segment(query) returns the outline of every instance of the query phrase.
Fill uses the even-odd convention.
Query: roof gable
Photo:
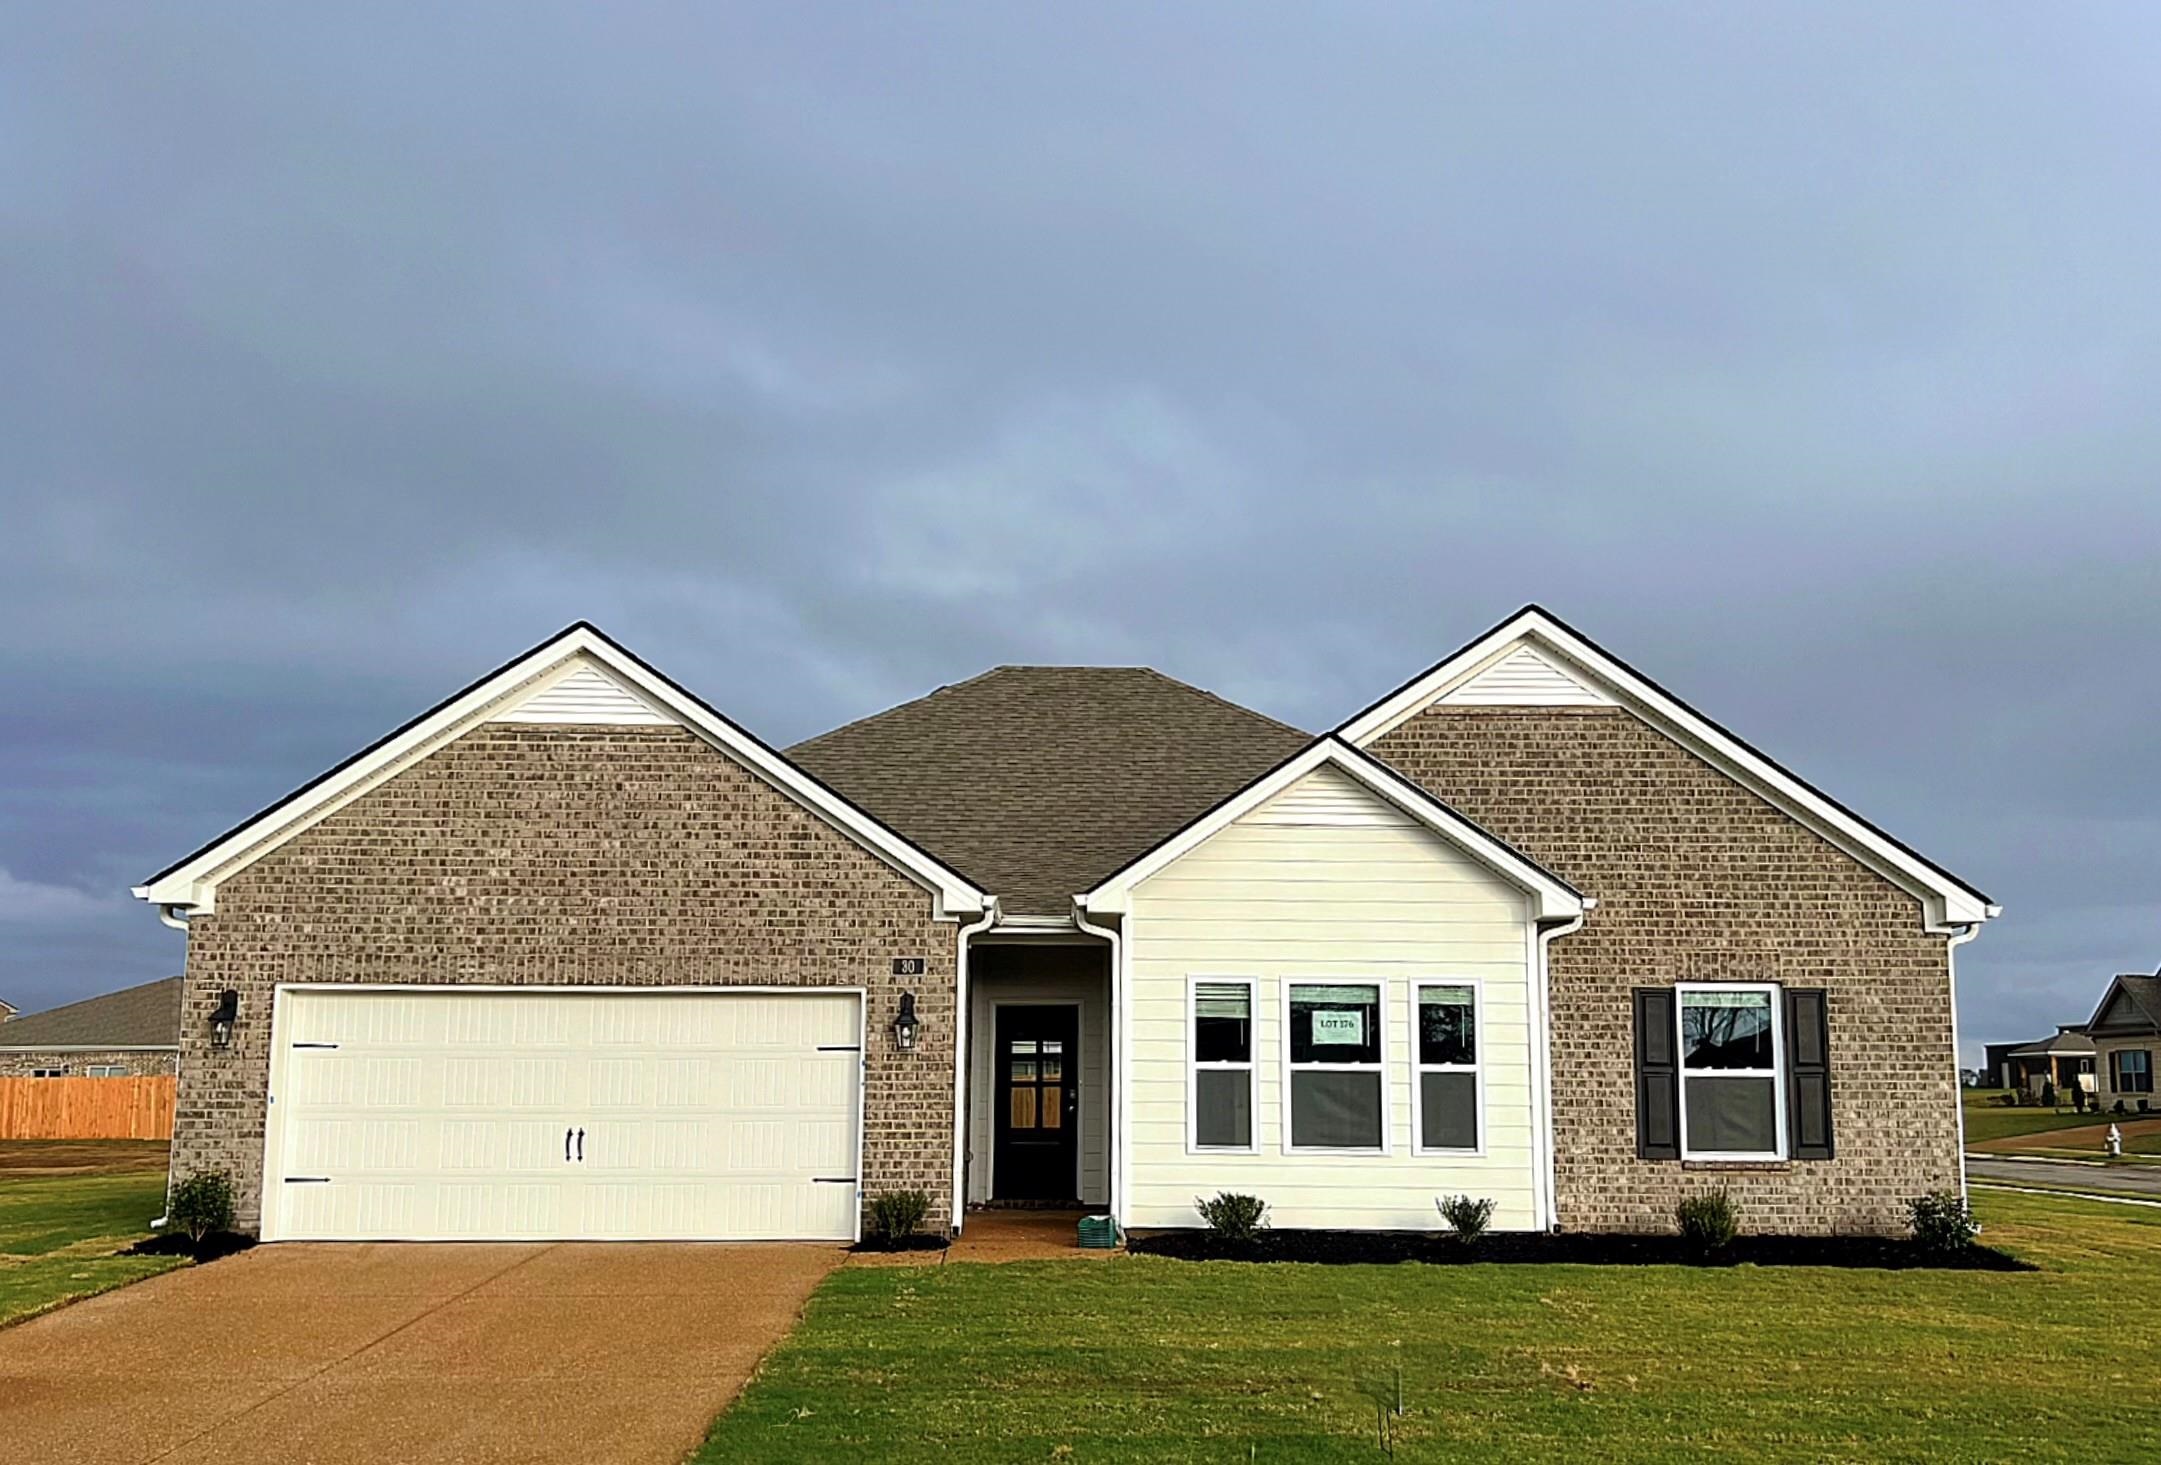
[[[1451,843],[1530,896],[1536,920],[1572,920],[1594,905],[1566,882],[1351,745],[1331,735],[1322,738],[1214,806],[1075,900],[1088,914],[1120,914],[1128,909],[1133,889],[1235,822],[1318,823],[1372,822],[1371,804],[1378,803]]]
[[[1362,749],[1435,703],[1474,702],[1484,705],[1612,705],[1628,711],[1923,903],[1929,929],[1971,926],[1999,914],[2000,909],[1983,894],[1780,765],[1541,608],[1524,609],[1343,723],[1335,734]],[[1580,690],[1585,700],[1571,704],[1551,676],[1529,670],[1525,653]]]
[[[0,1050],[21,1049],[112,1048],[177,1048],[182,978],[173,976],[12,1019],[0,1028]]]
[[[564,723],[673,723],[695,733],[934,893],[941,915],[982,910],[990,898],[971,881],[832,789],[587,623],[580,622],[485,676],[134,889],[135,896],[170,910],[211,913],[219,883],[475,726],[495,720]]]
[[[2114,978],[2087,1026],[2089,1030],[2152,1028],[2161,1032],[2161,973],[2120,975]]]

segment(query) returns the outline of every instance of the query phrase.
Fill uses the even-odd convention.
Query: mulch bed
[[[217,1260],[254,1247],[258,1243],[254,1237],[229,1232],[215,1233],[207,1237],[199,1247],[191,1244],[187,1237],[177,1232],[167,1231],[131,1245],[124,1254],[158,1256],[187,1256],[200,1263]]]
[[[1127,1238],[1131,1252],[1194,1261],[1302,1262],[1324,1264],[1465,1263],[1635,1265],[1736,1265],[1971,1270],[2010,1272],[2037,1269],[2002,1251],[1978,1245],[1953,1253],[1926,1252],[1904,1239],[1853,1237],[1744,1236],[1709,1257],[1700,1256],[1678,1237],[1648,1234],[1494,1233],[1468,1244],[1427,1233],[1270,1230],[1249,1243],[1229,1243],[1206,1231],[1171,1231]]]
[[[906,1252],[944,1250],[949,1244],[948,1238],[930,1234],[919,1233],[900,1238],[884,1239],[866,1239],[849,1248],[852,1252],[875,1253]]]

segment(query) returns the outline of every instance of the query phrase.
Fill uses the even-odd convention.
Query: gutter
[[[1128,1140],[1130,1086],[1123,1071],[1129,1057],[1130,1004],[1127,1000],[1125,976],[1125,949],[1119,929],[1095,924],[1088,919],[1080,896],[1075,896],[1071,925],[1080,931],[1106,940],[1110,949],[1110,970],[1111,1020],[1113,1049],[1109,1068],[1113,1089],[1114,1118],[1111,1127],[1109,1154],[1109,1211],[1121,1233],[1125,1229],[1127,1190],[1125,1170]]]
[[[1548,1232],[1559,1232],[1557,1185],[1557,1137],[1552,1096],[1550,956],[1550,944],[1555,939],[1581,930],[1596,900],[1583,900],[1584,913],[1555,923],[1538,926],[1535,937],[1537,959],[1536,988],[1538,1041],[1533,1051],[1536,1070],[1534,1077],[1543,1137],[1541,1173],[1543,1219]]]
[[[1959,1038],[1956,956],[1957,948],[1979,935],[1980,922],[1973,922],[1962,927],[1949,936],[1946,949],[1947,971],[1947,987],[1951,1010],[1951,1041],[1959,1166],[1959,1191],[1962,1202],[1971,1205],[1966,1165],[1966,1138],[1964,1118],[1964,1096],[1959,1080],[1962,1063]],[[1992,916],[2000,907],[1991,909]]]
[[[952,1228],[956,1234],[963,1228],[966,1196],[967,1106],[969,1039],[973,1021],[969,968],[969,944],[972,937],[991,928],[998,918],[997,897],[987,900],[980,920],[964,923],[958,928],[956,950],[956,1009]]]

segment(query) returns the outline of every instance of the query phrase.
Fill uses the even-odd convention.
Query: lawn
[[[2161,1330],[2120,1324],[2161,1310],[2161,1212],[1993,1192],[1977,1198],[1990,1238],[2045,1268],[2030,1274],[1588,1266],[1342,1267],[1181,1263],[1157,1258],[841,1270],[815,1296],[803,1324],[713,1430],[699,1462],[852,1459],[953,1464],[1023,1460],[1269,1462],[1378,1460],[1379,1401],[1393,1399],[1399,1358],[1407,1413],[1395,1422],[1394,1457],[1403,1460],[2112,1460],[2161,1435]]]
[[[47,1153],[30,1144],[10,1141],[0,1159],[0,1327],[63,1304],[185,1264],[178,1258],[121,1256],[112,1254],[148,1234],[147,1222],[161,1213],[166,1178],[162,1168],[144,1168],[141,1146],[85,1157],[86,1145],[52,1146]]]
[[[1963,1109],[1965,1139],[1969,1148],[1982,1146],[1993,1140],[2052,1130],[2106,1124],[2112,1117],[2122,1119],[2126,1117],[2104,1115],[2091,1110],[2081,1113],[2067,1108],[2013,1107],[1975,1101],[1979,1094],[1990,1096],[1999,1091],[1979,1091],[1969,1095]]]

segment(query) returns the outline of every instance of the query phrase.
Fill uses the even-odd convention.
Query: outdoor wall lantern
[[[913,993],[905,991],[901,994],[899,1011],[892,1025],[895,1046],[902,1051],[913,1051],[921,1023],[915,1010],[915,997]]]
[[[210,1022],[212,1046],[221,1050],[229,1047],[238,1013],[239,995],[236,990],[228,989],[222,993],[218,1006],[211,1015]]]

